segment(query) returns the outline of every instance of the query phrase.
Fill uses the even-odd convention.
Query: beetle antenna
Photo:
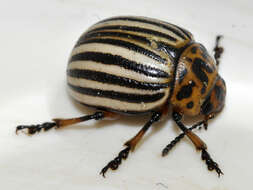
[[[216,37],[216,41],[215,46],[213,50],[214,52],[214,56],[216,63],[217,67],[219,65],[221,56],[223,54],[224,50],[225,49],[221,46],[220,45],[220,41],[223,37],[222,35],[219,35]]]

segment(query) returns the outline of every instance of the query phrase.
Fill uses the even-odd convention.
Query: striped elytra
[[[143,17],[114,17],[102,21],[92,26],[80,37],[73,50],[70,58],[67,70],[67,79],[70,93],[72,97],[79,102],[86,105],[103,109],[126,113],[139,113],[148,112],[156,109],[168,102],[174,81],[176,61],[185,46],[193,41],[192,35],[184,29],[174,25],[154,19]]]
[[[185,135],[191,140],[196,149],[202,151],[201,159],[206,163],[208,170],[215,170],[219,176],[223,173],[216,162],[214,162],[207,150],[207,146],[192,130],[203,125],[207,129],[208,121],[221,111],[224,105],[226,93],[226,87],[225,82],[218,73],[218,65],[223,49],[219,44],[220,36],[216,37],[216,45],[214,49],[214,58],[209,54],[203,45],[194,41],[192,34],[186,30],[178,26],[158,20],[145,17],[120,16],[103,20],[92,26],[80,37],[71,53],[67,69],[67,79],[68,89],[72,97],[81,104],[97,108],[96,113],[75,118],[63,119],[53,119],[53,121],[35,125],[21,125],[16,127],[16,132],[27,129],[29,134],[34,134],[42,130],[46,131],[52,128],[59,128],[90,120],[114,119],[121,114],[151,113],[149,119],[138,133],[124,144],[125,148],[101,170],[100,174],[104,176],[109,169],[116,170],[119,166],[128,156],[150,127],[168,114],[169,107],[172,107],[172,118],[180,129],[182,133],[169,143],[162,151],[162,156],[166,155]],[[194,116],[202,115],[203,119],[189,128],[184,125],[182,119],[184,115]]]

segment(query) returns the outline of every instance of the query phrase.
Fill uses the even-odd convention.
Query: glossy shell
[[[80,103],[97,108],[127,113],[138,113],[149,112],[156,109],[169,102],[175,77],[175,69],[177,65],[176,61],[187,45],[193,42],[193,37],[188,31],[175,25],[164,22],[159,20],[142,17],[114,17],[102,21],[89,28],[80,38],[73,49],[67,69],[67,80],[71,96]]]

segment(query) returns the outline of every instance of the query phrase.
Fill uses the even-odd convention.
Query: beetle
[[[207,151],[207,146],[192,130],[203,125],[207,129],[208,121],[224,108],[226,89],[225,82],[218,73],[218,66],[223,49],[219,44],[221,36],[217,36],[213,59],[203,45],[195,41],[192,34],[188,31],[176,25],[155,19],[145,17],[127,16],[120,16],[106,19],[95,24],[82,34],[72,51],[67,68],[67,83],[69,92],[73,99],[86,106],[94,107],[98,110],[93,114],[71,119],[53,119],[53,122],[48,122],[36,125],[17,125],[16,132],[27,129],[29,134],[33,134],[42,130],[46,131],[52,128],[58,128],[93,119],[98,120],[109,118],[116,118],[120,114],[136,115],[147,114],[151,115],[150,119],[136,135],[123,145],[127,146],[99,172],[104,176],[108,169],[116,170],[123,160],[128,157],[129,152],[134,150],[135,146],[142,138],[145,133],[153,124],[168,115],[168,108],[172,107],[172,119],[183,132],[164,148],[162,153],[163,157],[186,135],[193,143],[197,150],[202,151],[202,158],[206,163],[209,170],[215,170],[219,177],[223,172]],[[191,116],[202,115],[203,119],[188,129],[183,123],[181,118],[186,115]]]

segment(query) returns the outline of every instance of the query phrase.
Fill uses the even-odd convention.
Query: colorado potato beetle
[[[207,146],[192,130],[203,125],[207,128],[208,121],[221,111],[224,105],[226,90],[225,82],[218,73],[217,68],[223,48],[219,46],[220,36],[217,36],[214,57],[210,56],[204,46],[194,41],[193,35],[188,31],[176,25],[155,19],[145,17],[121,16],[103,20],[95,24],[82,34],[72,51],[67,68],[67,83],[70,95],[81,104],[88,106],[95,107],[98,111],[91,115],[68,119],[55,119],[51,122],[35,125],[23,125],[17,126],[16,131],[27,129],[29,134],[33,134],[42,130],[46,131],[52,128],[58,128],[93,119],[98,120],[106,118],[115,118],[119,114],[128,114],[133,115],[150,113],[150,119],[136,135],[123,145],[127,146],[111,161],[100,172],[104,177],[108,169],[115,170],[134,148],[153,123],[157,122],[167,115],[169,106],[172,108],[172,118],[183,132],[164,148],[162,155],[164,156],[186,135],[193,143],[196,148],[202,151],[202,158],[206,163],[209,170],[215,170],[219,176],[223,174],[217,163],[212,159],[207,151]],[[181,118],[185,115],[190,116],[203,115],[203,119],[188,129],[183,123]]]

